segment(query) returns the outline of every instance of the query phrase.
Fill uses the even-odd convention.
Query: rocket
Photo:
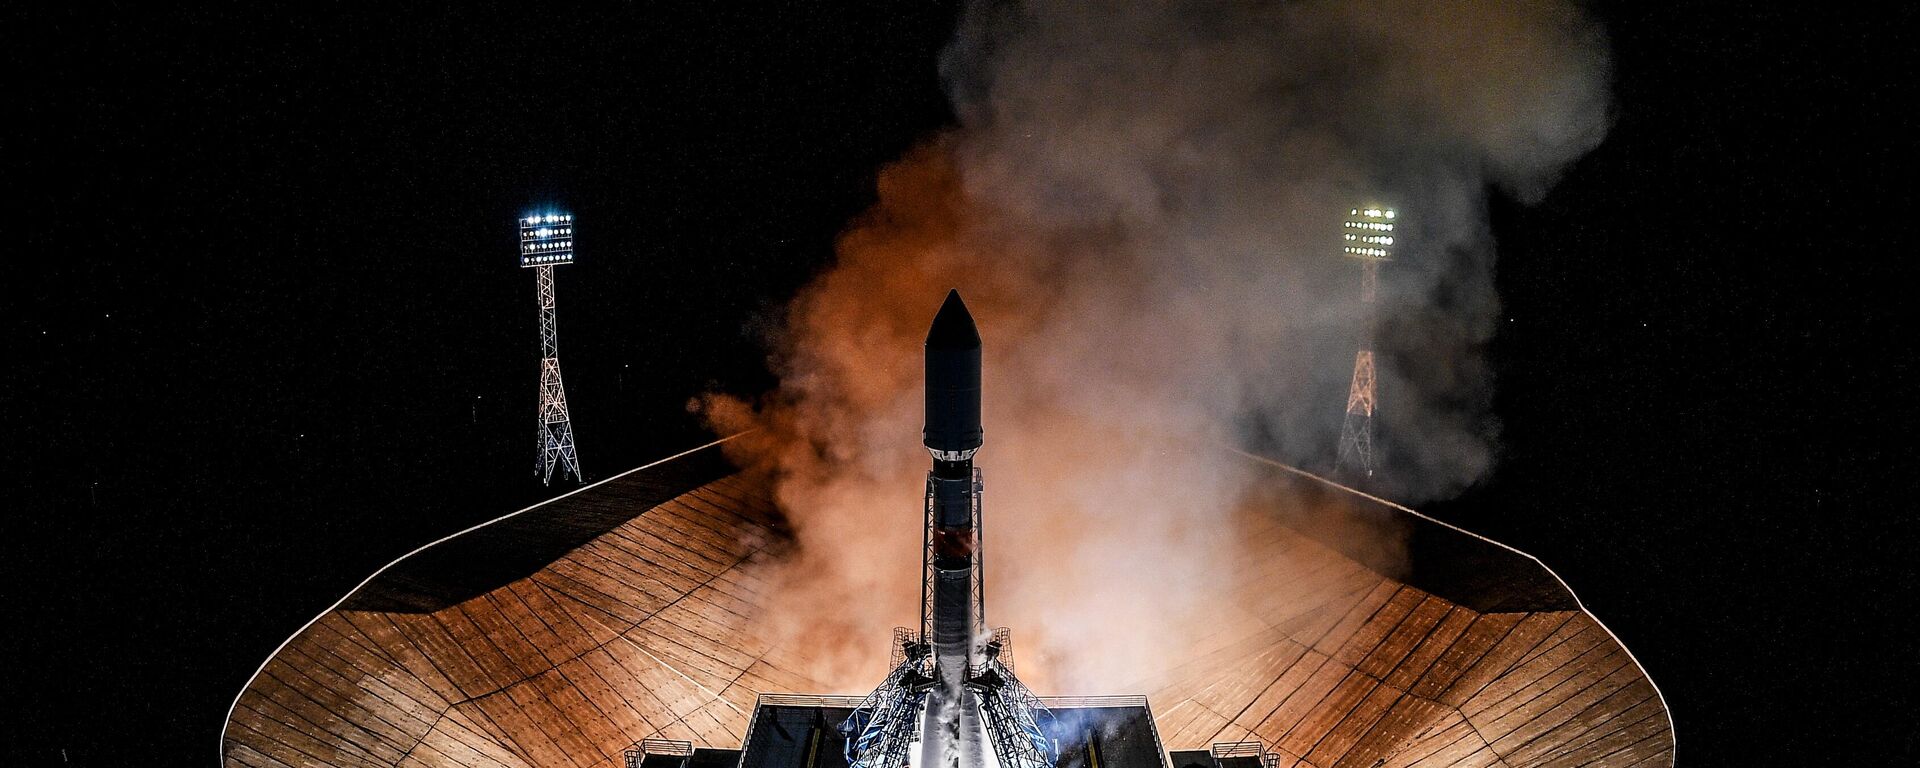
[[[934,318],[925,343],[925,409],[924,444],[933,457],[927,483],[928,549],[922,610],[924,639],[933,655],[933,679],[924,714],[920,765],[924,768],[982,768],[985,764],[985,732],[977,693],[968,677],[982,660],[978,643],[982,622],[976,519],[980,489],[972,458],[983,443],[981,420],[981,341],[972,316],[956,290],[950,292]]]
[[[984,613],[980,533],[983,483],[972,459],[983,443],[981,423],[981,340],[971,315],[957,291],[951,291],[936,314],[925,341],[925,419],[922,439],[933,460],[925,487],[921,621],[918,633],[896,633],[901,657],[886,680],[856,707],[837,728],[846,738],[845,750],[848,768],[986,768],[990,761],[998,768],[1054,768],[1057,752],[1042,723],[1052,718],[1044,704],[1012,674],[999,632],[988,633]],[[919,761],[911,759],[917,736]]]

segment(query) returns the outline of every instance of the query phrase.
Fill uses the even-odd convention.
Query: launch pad
[[[1239,529],[1248,542],[1213,588],[1226,606],[1187,648],[1133,686],[1142,695],[1067,699],[1034,696],[1015,678],[1005,635],[988,629],[981,572],[984,480],[971,461],[980,446],[978,337],[954,296],[929,335],[926,444],[932,459],[926,493],[921,626],[896,631],[892,671],[867,696],[823,696],[804,650],[776,641],[751,619],[772,592],[751,563],[787,535],[765,477],[739,473],[710,445],[620,475],[429,545],[382,569],[274,651],[235,700],[221,739],[226,766],[482,766],[488,768],[1318,768],[1415,766],[1672,766],[1675,743],[1664,700],[1630,653],[1548,568],[1523,553],[1285,465],[1240,453],[1262,475]],[[1409,568],[1358,541],[1404,540]]]
[[[748,562],[781,536],[782,525],[764,480],[732,470],[716,444],[622,474],[431,545],[388,566],[298,632],[264,662],[235,701],[220,747],[225,766],[581,766],[621,768],[625,750],[645,738],[684,741],[697,748],[731,750],[744,744],[760,698],[824,690],[798,649],[777,644],[749,619],[767,589]],[[1526,555],[1316,479],[1244,457],[1265,474],[1260,482],[1273,498],[1312,498],[1315,515],[1298,518],[1256,503],[1247,531],[1261,555],[1232,563],[1239,578],[1216,586],[1242,609],[1221,617],[1214,639],[1167,663],[1135,689],[1150,701],[1157,733],[1171,752],[1207,750],[1216,742],[1260,741],[1283,768],[1370,765],[1634,766],[1671,766],[1673,737],[1663,700],[1626,650],[1545,567]],[[1411,571],[1386,568],[1338,533],[1386,526],[1405,530]],[[495,563],[495,555],[515,545],[543,554],[547,562]]]

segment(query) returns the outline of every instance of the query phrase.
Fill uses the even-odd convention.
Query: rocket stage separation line
[[[243,685],[230,706],[220,734],[219,760],[224,764],[225,754],[224,747],[226,734],[239,701],[265,668],[289,644],[321,619],[335,610],[356,592],[394,566],[420,552],[467,533],[501,522],[576,494],[640,471],[728,442],[758,430],[745,430],[626,471],[521,509],[475,525],[425,544],[386,564],[364,579],[331,605],[305,623],[272,651]]]
[[[1654,690],[1661,703],[1662,709],[1667,718],[1670,733],[1675,733],[1672,713],[1662,691],[1628,646],[1600,618],[1587,608],[1568,582],[1540,559],[1522,550],[1427,515],[1404,505],[1361,491],[1328,478],[1270,458],[1228,445],[1227,449],[1244,457],[1369,500],[1456,532],[1502,548],[1536,563],[1559,583],[1575,601],[1577,607],[1613,639],[1639,670],[1642,676]],[[1678,739],[1675,735],[1673,753],[1677,759]]]

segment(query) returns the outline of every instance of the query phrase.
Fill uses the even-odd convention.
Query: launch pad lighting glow
[[[1392,248],[1395,242],[1396,211],[1384,208],[1353,208],[1344,224],[1343,243],[1343,254],[1349,257],[1366,260],[1384,261],[1393,259]]]
[[[573,262],[573,220],[571,214],[543,214],[522,217],[519,222],[520,242],[520,266],[533,267],[569,264]]]

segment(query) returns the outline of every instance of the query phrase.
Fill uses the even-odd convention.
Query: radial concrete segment
[[[783,535],[765,484],[731,472],[713,445],[617,477],[431,545],[389,567],[298,632],[269,658],[235,701],[221,742],[224,766],[444,766],[616,768],[625,745],[656,736],[724,748],[739,747],[757,694],[819,692],[789,651],[758,637],[749,619],[765,590],[745,565]],[[1674,740],[1663,701],[1634,659],[1543,565],[1519,552],[1270,462],[1267,491],[1242,510],[1252,540],[1226,589],[1240,608],[1183,658],[1126,693],[1147,692],[1166,748],[1204,748],[1212,742],[1258,740],[1272,746],[1284,766],[1671,766]]]
[[[1257,544],[1246,549],[1229,589],[1240,614],[1219,617],[1219,631],[1193,656],[1137,686],[1148,694],[1169,749],[1202,748],[1212,743],[1257,740],[1271,746],[1285,768],[1365,766],[1670,766],[1674,751],[1671,723],[1658,691],[1629,653],[1545,566],[1523,553],[1290,468],[1269,463],[1271,498],[1308,499],[1288,513],[1255,504],[1242,521]]]
[[[294,635],[267,660],[235,701],[221,743],[226,765],[292,766],[433,765],[524,766],[613,765],[624,747],[640,737],[662,736],[716,746],[737,747],[757,692],[811,689],[816,683],[795,671],[747,623],[762,587],[743,566],[783,534],[764,485],[747,481],[724,464],[716,444],[620,476],[428,546],[384,569]],[[530,552],[545,559],[529,569]]]

